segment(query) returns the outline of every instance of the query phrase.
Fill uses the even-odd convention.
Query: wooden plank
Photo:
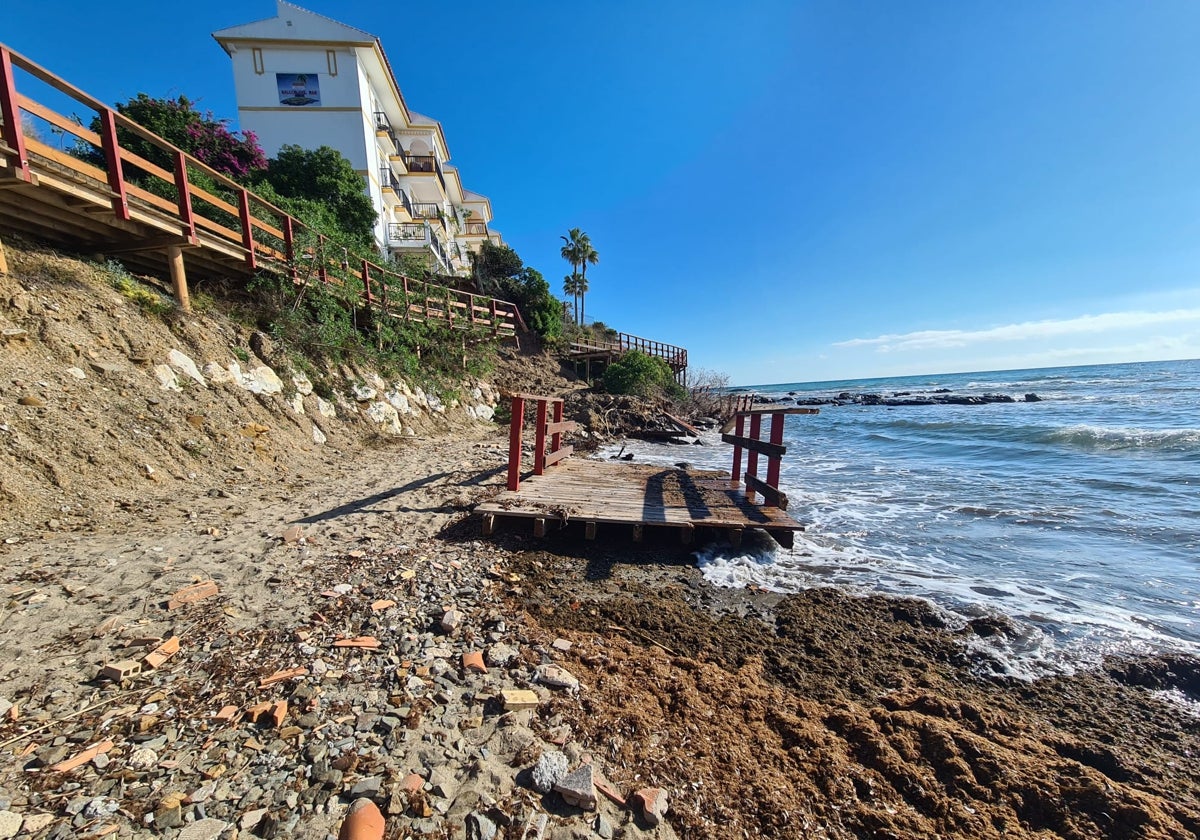
[[[569,456],[573,453],[573,446],[566,446],[556,451],[545,455],[543,461],[543,467],[548,467]]]
[[[786,452],[786,447],[750,437],[727,434],[722,434],[722,441],[754,452],[776,457],[782,457]]]
[[[781,414],[796,415],[815,415],[820,413],[818,408],[794,407],[788,407],[777,405],[770,405],[766,406],[740,409],[735,413],[742,415]]]
[[[767,504],[783,510],[787,509],[789,503],[788,495],[765,481],[747,473],[744,477],[747,488],[762,494],[766,500]]]
[[[669,413],[664,411],[663,415],[669,419],[673,423],[682,429],[694,436],[699,437],[701,433],[696,428],[679,418]]]
[[[579,425],[574,421],[560,421],[548,423],[546,427],[547,433],[549,435],[562,434],[560,433],[575,431]]]

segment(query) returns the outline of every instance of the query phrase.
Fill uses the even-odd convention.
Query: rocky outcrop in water
[[[891,407],[945,405],[965,405],[969,406],[1019,402],[1016,398],[1006,394],[993,393],[977,395],[953,394],[944,388],[930,393],[896,392],[889,395],[865,392],[842,392],[834,396],[803,396],[795,394],[780,398],[755,397],[755,402],[760,404],[793,403],[799,406],[831,406],[854,405]],[[1031,393],[1023,396],[1023,402],[1040,402],[1043,398]]]

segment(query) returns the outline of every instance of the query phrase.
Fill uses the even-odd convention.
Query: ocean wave
[[[1200,451],[1200,429],[1194,428],[1172,429],[1156,429],[1129,427],[1104,427],[1082,424],[1053,430],[1044,436],[1045,442],[1065,445],[1090,450],[1151,450],[1173,452],[1191,452]]]

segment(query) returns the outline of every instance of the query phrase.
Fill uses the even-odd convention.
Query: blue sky
[[[497,229],[558,291],[569,268],[558,255],[559,235],[575,225],[589,232],[602,260],[589,273],[588,314],[624,331],[687,347],[694,366],[722,371],[739,384],[1200,357],[1200,4],[1193,2],[741,2],[454,3],[442,12],[350,0],[300,4],[380,36],[411,108],[441,120],[465,185],[492,198]],[[176,4],[135,0],[98,7],[93,3],[17,4],[5,13],[0,40],[108,103],[133,96],[186,94],[221,116],[236,117],[230,62],[208,33],[275,13],[273,0]]]

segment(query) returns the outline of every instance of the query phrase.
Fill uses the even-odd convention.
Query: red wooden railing
[[[27,184],[55,184],[64,189],[108,197],[114,218],[121,223],[141,222],[159,232],[170,231],[173,235],[160,243],[173,260],[172,271],[181,306],[188,308],[179,247],[202,248],[242,263],[241,271],[248,275],[261,268],[284,273],[297,283],[306,282],[306,273],[321,282],[356,290],[353,295],[389,316],[410,320],[446,321],[452,328],[474,328],[506,336],[525,326],[515,304],[409,278],[368,260],[351,262],[320,235],[283,210],[32,61],[0,44],[0,160],[0,177]],[[98,115],[99,133],[86,128],[78,117],[69,117],[19,92],[15,70],[22,71]],[[104,167],[49,145],[26,131],[25,115],[44,121],[56,136],[89,144],[102,152]],[[172,161],[168,170],[121,146],[118,128],[151,144]],[[216,194],[197,185],[190,173],[203,173],[217,185]],[[146,187],[159,181],[168,185],[167,198]],[[131,166],[145,175],[141,181],[130,180],[126,171]],[[131,228],[117,226],[128,245]],[[306,232],[312,245],[299,244]]]
[[[536,402],[534,457],[533,474],[542,476],[547,468],[572,454],[574,447],[562,444],[562,434],[576,429],[576,422],[563,420],[564,402],[562,398],[513,393],[511,397],[511,414],[507,490],[519,491],[521,477],[523,452],[522,443],[526,402]]]
[[[783,442],[785,416],[792,414],[818,414],[819,410],[810,408],[788,408],[768,406],[756,409],[751,408],[737,412],[735,420],[735,434],[722,434],[722,441],[734,445],[731,484],[737,486],[744,481],[746,499],[755,504],[759,493],[763,496],[765,506],[787,510],[788,498],[779,488],[779,479],[782,457],[786,452]],[[760,453],[767,457],[767,470],[765,480],[758,478],[758,460]],[[770,415],[770,431],[768,440],[762,439],[762,420],[765,415]],[[741,474],[742,449],[747,450],[747,468],[745,474]]]

